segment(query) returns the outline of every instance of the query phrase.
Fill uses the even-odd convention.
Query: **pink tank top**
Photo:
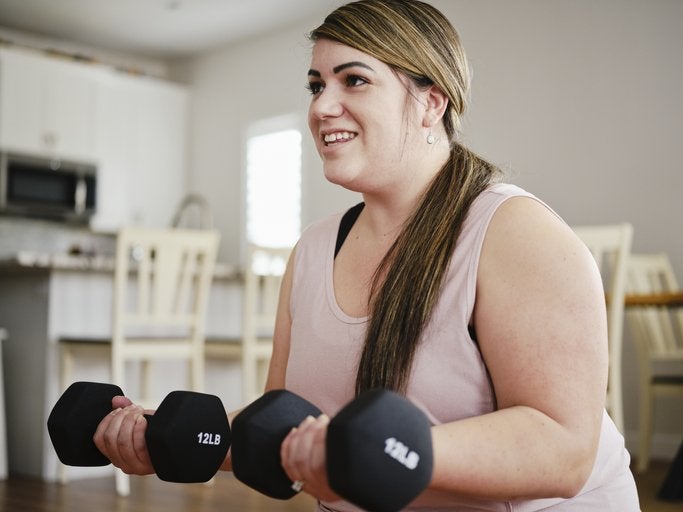
[[[473,203],[458,240],[439,300],[417,350],[406,396],[425,412],[434,425],[493,412],[496,408],[496,400],[484,361],[468,330],[474,307],[479,256],[487,228],[494,213],[506,199],[516,196],[534,197],[518,187],[506,184],[498,184],[485,191]],[[293,285],[291,293],[291,345],[286,377],[286,387],[315,404],[331,417],[353,398],[357,366],[364,339],[367,317],[357,318],[345,314],[336,302],[333,286],[334,245],[343,212],[328,217],[310,226],[303,234],[296,250]],[[501,511],[535,511],[550,507],[554,511],[639,511],[638,500],[622,436],[605,412],[598,455],[593,472],[581,493],[571,500],[549,499],[512,502],[497,502],[467,499],[448,494],[426,491],[408,510]],[[347,502],[319,503],[319,509],[344,512],[360,510]]]

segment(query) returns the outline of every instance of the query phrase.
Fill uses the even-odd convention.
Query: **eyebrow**
[[[348,68],[353,67],[361,67],[369,70],[374,72],[374,69],[368,65],[362,62],[358,61],[352,61],[347,63],[341,64],[333,68],[333,72],[336,74]],[[318,71],[313,69],[309,69],[308,76],[321,77],[321,73]]]

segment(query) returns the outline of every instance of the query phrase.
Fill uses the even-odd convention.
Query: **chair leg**
[[[253,393],[251,384],[252,380],[252,374],[251,361],[245,360],[242,365],[242,381],[243,401],[245,405],[252,402]]]
[[[623,411],[622,380],[621,372],[618,367],[617,363],[613,363],[613,367],[610,371],[609,395],[609,412],[618,430],[625,436],[624,416]]]
[[[257,388],[256,381],[258,377],[257,359],[251,350],[244,348],[244,351],[242,359],[242,371],[243,397],[245,405],[254,401],[257,397]]]
[[[69,348],[63,345],[58,347],[60,355],[59,378],[60,392],[62,392],[66,389],[71,378],[73,363],[73,357]],[[57,463],[57,480],[63,485],[67,484],[67,473],[66,466],[58,460]]]
[[[653,430],[654,394],[648,382],[643,384],[645,388],[641,390],[639,429],[639,444],[636,471],[642,473],[646,472],[649,466],[652,430]]]
[[[117,468],[115,470],[115,477],[116,491],[118,495],[122,497],[126,497],[130,495],[130,477],[121,470]]]
[[[143,400],[145,404],[151,401],[151,362],[148,360],[141,360],[139,364],[140,364],[140,391],[139,395]]]
[[[189,376],[189,381],[190,389],[197,392],[203,392],[205,387],[205,364],[203,351],[200,351],[198,355],[194,355],[188,366]]]
[[[121,358],[114,356],[115,347],[112,347],[111,362],[111,375],[112,383],[123,387],[123,385],[125,374],[125,364]],[[122,497],[127,497],[130,493],[130,485],[129,476],[119,469],[115,467],[114,472],[116,493]],[[145,385],[142,382],[141,385]]]

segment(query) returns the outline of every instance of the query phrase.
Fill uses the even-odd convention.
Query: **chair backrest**
[[[215,231],[126,227],[118,232],[114,282],[112,333],[112,358],[114,382],[118,383],[123,381],[122,359],[131,354],[142,359],[151,358],[152,343],[138,344],[136,353],[124,346],[130,338],[143,338],[152,342],[157,338],[172,338],[178,347],[164,347],[159,343],[159,353],[153,357],[184,357],[198,361],[203,358],[204,331],[207,305],[219,241],[219,233]],[[181,346],[178,340],[182,340],[186,346]]]
[[[255,338],[271,338],[273,333],[282,278],[292,249],[288,248],[273,248],[250,244],[248,248],[247,264],[245,268],[244,307],[243,324],[243,337],[248,340]]]
[[[607,309],[609,356],[609,370],[607,408],[620,431],[624,433],[622,393],[622,356],[624,313],[624,299],[626,291],[626,276],[627,264],[631,249],[633,234],[633,226],[627,223],[610,225],[578,226],[573,228],[575,232],[587,246],[595,259],[601,274],[606,293],[609,298]]]
[[[649,356],[661,356],[670,353],[683,350],[683,307],[673,308],[662,306],[648,306],[646,307],[631,307],[627,312],[627,319],[636,336],[638,342],[642,340],[646,342],[644,346],[638,346]],[[666,253],[656,253],[654,254],[632,254],[628,264],[627,292],[634,294],[651,294],[671,292],[678,292],[680,289],[670,260]]]

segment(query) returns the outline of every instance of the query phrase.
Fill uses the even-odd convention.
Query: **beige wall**
[[[683,280],[683,237],[680,223],[683,212],[679,196],[683,190],[683,157],[681,151],[683,112],[683,69],[681,65],[683,2],[672,0],[432,0],[458,27],[474,71],[472,106],[465,124],[464,138],[477,151],[510,171],[510,179],[544,199],[572,225],[629,221],[635,226],[634,251],[667,251],[672,257],[678,274]],[[208,196],[223,234],[223,259],[239,261],[242,213],[242,149],[244,129],[251,120],[297,111],[305,116],[307,101],[304,85],[310,46],[303,35],[322,19],[321,14],[297,26],[213,52],[176,68],[193,87],[194,103],[191,136],[191,186]],[[309,142],[305,152],[303,224],[353,203],[358,197],[324,183],[316,154]],[[671,401],[660,405],[655,452],[668,454],[679,442],[683,404]],[[635,430],[635,364],[632,350],[627,342],[626,361],[627,430]]]
[[[630,220],[635,226],[634,251],[666,250],[673,256],[679,275],[683,276],[683,237],[678,227],[683,211],[678,195],[683,189],[683,158],[680,149],[683,120],[683,67],[681,63],[683,4],[677,0],[535,0],[487,1],[445,1],[437,2],[459,27],[474,68],[473,102],[466,136],[472,145],[494,161],[512,167],[513,180],[545,199],[571,224]]]

